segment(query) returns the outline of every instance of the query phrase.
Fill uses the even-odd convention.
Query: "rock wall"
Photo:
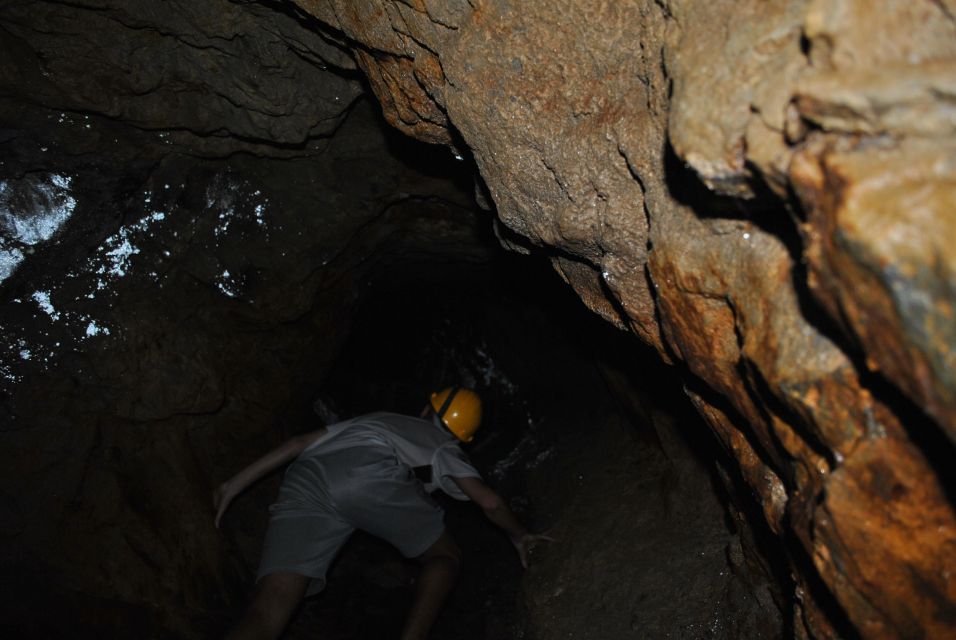
[[[469,149],[501,220],[518,237],[550,254],[554,266],[594,311],[631,332],[687,371],[689,394],[738,465],[768,524],[790,556],[795,578],[797,636],[832,637],[857,631],[867,637],[943,637],[956,627],[956,523],[951,498],[956,389],[953,372],[956,221],[949,210],[954,204],[956,36],[956,4],[949,1],[860,0],[559,2],[493,0],[397,1],[296,0],[297,5],[344,38],[393,125],[420,139]]]
[[[245,527],[226,537],[211,526],[211,490],[240,464],[280,441],[304,421],[288,407],[306,408],[348,332],[349,318],[371,279],[400,259],[485,261],[467,171],[464,191],[454,181],[464,165],[445,153],[445,169],[433,162],[425,174],[410,160],[405,135],[387,129],[350,68],[351,59],[298,15],[258,4],[225,2],[4,3],[0,10],[0,307],[3,338],[0,347],[0,634],[14,637],[207,637],[218,635],[247,597],[246,547],[259,547]],[[262,524],[268,486],[242,522]]]

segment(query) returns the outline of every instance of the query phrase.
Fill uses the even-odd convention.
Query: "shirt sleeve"
[[[465,454],[456,443],[450,443],[439,448],[435,453],[431,461],[433,482],[447,494],[455,499],[465,501],[470,500],[460,489],[452,478],[474,477],[481,478],[480,474],[470,462]]]

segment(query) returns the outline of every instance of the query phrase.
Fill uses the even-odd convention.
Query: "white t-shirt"
[[[327,455],[336,451],[358,446],[380,446],[390,448],[399,460],[410,467],[432,466],[431,482],[425,483],[426,491],[431,492],[438,488],[457,500],[469,500],[452,479],[456,477],[481,477],[461,449],[457,439],[440,426],[430,421],[410,416],[385,412],[378,412],[357,417],[328,426],[328,432],[311,444],[300,454],[299,459]]]

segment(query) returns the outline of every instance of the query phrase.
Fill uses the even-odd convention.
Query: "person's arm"
[[[328,431],[324,428],[310,433],[295,436],[246,467],[230,479],[220,485],[214,493],[213,498],[214,507],[216,511],[215,520],[215,525],[218,529],[222,516],[233,499],[253,483],[273,470],[297,457],[313,442]]]
[[[528,568],[528,558],[531,547],[540,540],[554,541],[550,536],[538,534],[531,534],[519,521],[502,497],[477,477],[453,477],[452,479],[465,495],[481,508],[488,519],[508,534],[519,555],[523,567]]]

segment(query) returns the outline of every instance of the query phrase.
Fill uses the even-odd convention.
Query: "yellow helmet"
[[[470,389],[457,387],[452,387],[431,394],[430,401],[431,407],[449,430],[462,442],[471,442],[481,422],[481,400],[477,393]]]

